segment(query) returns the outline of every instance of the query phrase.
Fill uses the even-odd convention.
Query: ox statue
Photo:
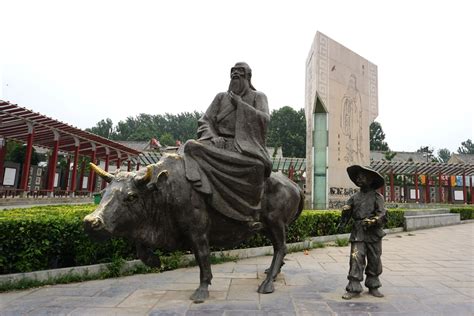
[[[210,206],[205,195],[197,193],[185,175],[184,160],[182,156],[177,154],[164,155],[158,163],[150,165],[136,172],[121,171],[111,174],[91,164],[96,173],[109,183],[103,192],[101,202],[95,211],[84,218],[84,226],[87,233],[97,239],[113,236],[124,237],[135,242],[137,249],[137,255],[147,266],[160,266],[160,260],[152,251],[156,249],[168,250],[187,249],[192,250],[200,269],[200,284],[191,297],[195,303],[203,302],[209,296],[208,287],[211,283],[212,275],[210,261],[210,245],[218,247],[228,247],[237,245],[258,232],[244,223],[229,218]],[[270,293],[274,291],[273,282],[280,270],[287,252],[286,243],[286,233],[288,226],[300,215],[303,208],[304,198],[301,188],[281,173],[272,173],[265,183],[260,219],[262,224],[261,231],[271,240],[274,251],[272,263],[266,271],[266,277],[258,289],[258,293]]]

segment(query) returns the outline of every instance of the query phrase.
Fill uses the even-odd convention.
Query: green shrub
[[[337,247],[344,247],[348,245],[349,245],[349,239],[347,238],[340,238],[342,239],[336,238],[335,243]]]
[[[339,223],[341,212],[337,211],[311,210],[305,210],[297,220],[289,226],[287,234],[287,243],[301,242],[310,237],[333,235],[337,234],[337,227]],[[397,209],[389,209],[387,214],[388,221],[385,228],[390,228],[403,227],[404,221],[404,211]],[[237,247],[235,248],[245,248],[265,246],[271,245],[270,240],[261,234],[257,234]],[[352,223],[350,222],[346,226],[344,232],[348,234],[351,230]]]
[[[461,220],[465,220],[474,219],[474,207],[463,207],[459,208],[451,208],[450,211],[452,213],[460,213],[460,216]]]
[[[405,211],[401,209],[389,209],[387,213],[387,221],[386,228],[392,228],[403,227],[404,223],[404,213]]]
[[[103,243],[95,243],[84,233],[82,221],[83,217],[94,210],[94,205],[78,206],[45,206],[26,209],[17,209],[0,212],[0,274],[23,272],[81,265],[110,262],[117,258],[131,259],[134,255],[134,249],[130,243],[122,239],[112,239]]]
[[[135,249],[132,243],[124,239],[117,238],[101,243],[94,242],[84,233],[82,220],[84,216],[92,212],[96,206],[92,205],[78,205],[46,206],[23,209],[6,210],[0,212],[0,274],[34,271],[55,268],[113,262],[112,269],[115,274],[121,260],[135,259]],[[313,211],[304,211],[299,218],[289,226],[287,236],[287,243],[304,241],[310,237],[337,234],[337,227],[340,217],[340,211]],[[258,234],[241,244],[238,248],[257,247],[271,245],[271,241],[262,234]],[[403,211],[397,210],[389,210],[387,228],[403,227]],[[162,269],[167,270],[177,266],[178,259],[177,254],[169,253],[169,258],[162,260],[163,264]],[[346,232],[350,232],[350,225],[346,225]]]

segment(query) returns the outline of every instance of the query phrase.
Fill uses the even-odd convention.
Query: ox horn
[[[96,173],[108,183],[110,183],[114,178],[115,177],[111,174],[102,169],[93,163],[89,163],[90,166],[94,171]]]
[[[140,183],[146,183],[150,181],[152,177],[153,170],[153,166],[152,165],[148,165],[147,167],[147,171],[146,171],[145,175],[144,175],[140,177],[135,180],[136,181]]]

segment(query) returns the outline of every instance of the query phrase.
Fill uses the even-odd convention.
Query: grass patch
[[[322,242],[315,242],[313,243],[312,244],[312,248],[325,248],[326,246],[326,244]]]
[[[339,247],[344,247],[349,245],[349,239],[347,238],[336,238],[335,243],[336,246]]]
[[[116,258],[113,262],[107,264],[103,270],[97,273],[89,273],[87,270],[82,273],[75,273],[71,272],[63,275],[45,280],[40,280],[25,278],[7,282],[0,283],[0,293],[15,290],[22,290],[49,285],[62,284],[95,280],[99,280],[133,275],[137,274],[158,273],[180,268],[197,266],[195,259],[190,260],[186,260],[183,253],[177,252],[161,258],[162,264],[161,268],[152,268],[148,267],[143,264],[139,264],[129,268],[125,268],[126,261],[121,258]],[[238,256],[233,256],[223,253],[219,255],[212,254],[210,257],[211,264],[218,264],[238,260]]]

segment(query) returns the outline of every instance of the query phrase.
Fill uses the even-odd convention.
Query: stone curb
[[[259,256],[272,255],[273,253],[273,246],[266,246],[262,247],[241,249],[229,250],[218,252],[212,253],[217,257],[229,256],[236,257],[240,259],[250,258]],[[323,236],[313,237],[309,239],[302,242],[291,243],[287,245],[289,251],[295,251],[313,248],[314,244],[321,243],[325,243],[335,241],[338,239],[347,239],[351,236],[348,232],[347,234],[340,234]],[[399,228],[387,229],[383,230],[388,234],[402,232],[404,228]]]
[[[0,275],[0,284],[25,279],[42,281],[72,274],[96,274],[106,270],[109,263],[100,264],[45,270],[31,272]],[[273,246],[264,246],[262,247],[250,248],[221,251],[216,251],[211,254],[218,258],[225,257],[234,257],[241,259],[269,255],[273,254]],[[348,232],[347,234],[342,234],[313,237],[305,241],[287,244],[289,251],[295,251],[313,248],[314,244],[331,242],[340,239],[348,239],[350,235]],[[125,271],[144,264],[139,260],[126,261],[122,269]],[[387,234],[403,232],[403,228],[384,229]],[[194,255],[188,254],[181,258],[183,263],[189,262],[194,259]]]

